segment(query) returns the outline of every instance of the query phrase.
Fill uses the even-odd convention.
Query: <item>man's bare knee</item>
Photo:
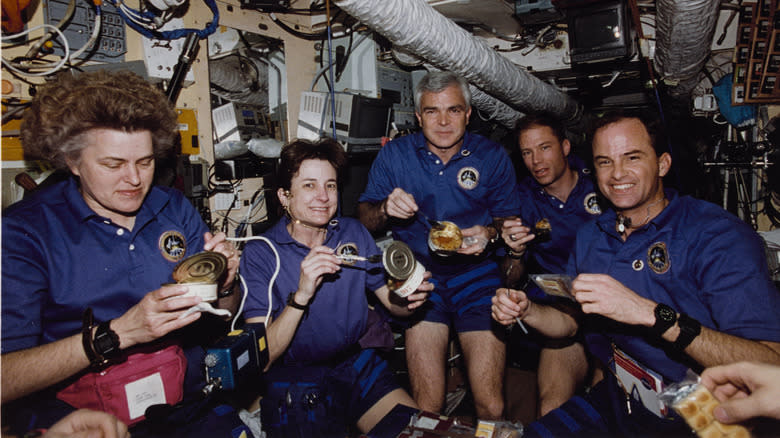
[[[504,418],[504,402],[500,392],[497,397],[492,397],[488,400],[484,400],[480,402],[475,402],[475,406],[478,418],[482,420],[500,420]]]

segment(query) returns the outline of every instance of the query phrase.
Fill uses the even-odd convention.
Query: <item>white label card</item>
[[[164,388],[160,373],[158,372],[125,385],[125,389],[129,410],[129,415],[132,420],[143,416],[148,407],[157,404],[166,404]]]

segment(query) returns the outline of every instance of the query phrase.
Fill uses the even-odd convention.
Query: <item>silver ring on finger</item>
[[[517,239],[514,234],[510,234],[510,236],[509,236],[511,241],[517,241]]]

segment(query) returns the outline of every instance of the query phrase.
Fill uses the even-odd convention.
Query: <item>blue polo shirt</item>
[[[595,221],[588,223],[579,230],[567,271],[572,275],[583,273],[602,273],[610,275],[643,297],[665,304],[700,321],[703,326],[728,334],[752,340],[780,341],[780,294],[770,279],[761,238],[745,223],[716,205],[689,197],[680,197],[672,190],[666,190],[669,206],[646,225],[636,230],[623,242],[615,229],[616,217],[614,210],[607,211]],[[611,341],[634,358],[671,381],[681,381],[688,366],[669,357],[664,349],[669,347],[647,331],[617,323],[599,316],[587,316],[584,326],[589,349],[605,363],[610,363],[611,355],[607,347]]]
[[[533,230],[536,223],[542,219],[547,219],[551,226],[550,239],[545,242],[530,241],[528,255],[534,258],[545,273],[561,273],[565,272],[568,259],[579,227],[601,214],[601,209],[598,203],[596,192],[588,169],[574,169],[578,174],[578,181],[565,202],[545,192],[543,187],[531,176],[524,179],[520,184],[520,195],[522,200],[521,215],[524,224]]]
[[[2,352],[6,353],[55,341],[80,332],[84,309],[91,305],[96,320],[103,321],[119,317],[142,299],[145,294],[171,281],[172,270],[181,259],[202,251],[204,234],[208,229],[190,202],[177,190],[159,187],[153,187],[139,210],[132,231],[115,224],[90,209],[79,192],[75,177],[38,192],[7,209],[2,218]]]
[[[520,198],[512,163],[503,147],[481,136],[466,132],[461,150],[446,165],[434,154],[428,150],[423,134],[419,132],[392,141],[381,149],[370,170],[367,186],[359,201],[376,203],[384,200],[397,186],[413,196],[421,212],[431,219],[452,221],[461,228],[491,224],[493,217],[502,217],[519,214],[520,208]],[[475,265],[490,256],[484,253],[481,257],[432,257],[428,249],[427,238],[430,227],[425,221],[416,216],[408,221],[393,223],[392,230],[394,238],[408,244],[420,262],[434,274],[447,274],[462,273],[465,265]]]
[[[302,364],[326,360],[354,345],[365,332],[368,309],[366,290],[375,291],[385,284],[384,273],[380,265],[373,265],[360,261],[352,267],[343,265],[337,273],[324,277],[284,357],[284,362]],[[277,317],[285,307],[289,295],[297,290],[302,261],[311,249],[292,238],[286,227],[290,220],[284,217],[263,235],[274,243],[282,263],[273,287],[271,307],[273,318]],[[245,318],[265,317],[268,309],[268,285],[275,269],[274,254],[265,241],[249,241],[242,253],[240,271],[246,282],[249,290],[245,305]],[[371,235],[357,219],[342,217],[330,221],[324,245],[342,251],[347,247],[353,249],[350,253],[366,257],[381,253]],[[358,269],[370,266],[377,269]]]

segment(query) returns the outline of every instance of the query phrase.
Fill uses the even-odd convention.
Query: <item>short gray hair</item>
[[[427,92],[438,93],[453,85],[459,85],[467,108],[470,107],[471,95],[468,82],[461,76],[455,73],[447,71],[431,71],[426,74],[419,82],[415,88],[414,101],[416,113],[421,111],[421,100],[423,93]]]

